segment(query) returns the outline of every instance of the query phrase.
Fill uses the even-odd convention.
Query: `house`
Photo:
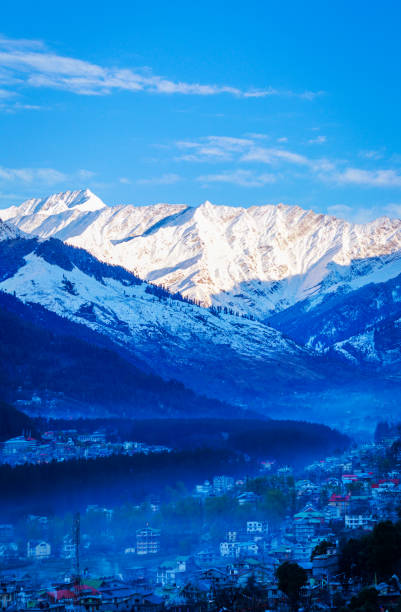
[[[92,513],[102,516],[108,521],[111,521],[114,513],[114,509],[104,508],[97,505],[88,505],[86,508],[86,512],[87,514]]]
[[[212,550],[201,550],[195,554],[195,561],[197,564],[204,565],[209,565],[213,564],[214,561],[216,556],[214,551]]]
[[[196,485],[195,490],[198,495],[205,496],[209,496],[212,492],[212,486],[210,482],[211,481],[205,480],[203,484],[200,484]]]
[[[65,605],[65,609],[75,609],[75,605],[89,612],[92,612],[100,609],[101,603],[101,597],[99,591],[93,587],[85,584],[83,585],[69,585],[65,587],[46,592],[47,599],[50,604],[60,603]]]
[[[234,551],[235,549],[235,541],[231,541],[233,542],[221,542],[219,547],[220,551],[220,555],[223,557],[234,557],[235,555]]]
[[[18,546],[16,543],[10,542],[12,543],[1,543],[0,546],[0,558],[6,561],[8,561],[12,559],[17,559],[19,555],[18,554]]]
[[[27,557],[40,560],[41,559],[46,559],[50,557],[51,553],[51,548],[50,544],[44,541],[38,540],[29,540],[27,543]]]
[[[233,557],[238,558],[248,556],[255,556],[258,554],[259,548],[258,544],[254,541],[236,541],[234,542],[224,542],[220,543],[220,555],[223,557]]]
[[[257,543],[253,541],[248,541],[244,542],[236,542],[234,545],[234,553],[236,558],[243,558],[249,556],[257,556],[259,549],[259,547]]]
[[[5,610],[14,605],[17,597],[17,584],[15,579],[4,576],[0,578],[0,609]]]
[[[360,515],[345,515],[345,527],[349,529],[355,529],[362,528],[368,526],[372,524],[373,520],[371,515],[364,515],[358,514]]]
[[[145,527],[144,529],[140,529],[136,531],[136,547],[137,555],[141,555],[156,554],[160,551],[160,530],[156,529],[153,529],[149,527]]]
[[[314,578],[330,578],[338,573],[338,567],[339,559],[337,554],[328,552],[327,554],[317,555],[313,558],[312,563],[312,574]]]
[[[157,571],[156,582],[163,586],[176,584],[178,578],[184,574],[187,570],[187,557],[178,557],[171,561],[165,561],[158,567]]]
[[[237,497],[238,504],[241,506],[247,504],[256,504],[260,499],[260,497],[254,493],[249,491],[247,491],[238,496]]]
[[[32,451],[36,448],[37,440],[30,436],[26,436],[22,435],[22,436],[15,437],[5,441],[3,444],[3,455],[9,456],[10,455],[19,454],[23,455]]]
[[[294,516],[295,535],[297,540],[298,541],[306,540],[316,536],[325,521],[325,517],[323,513],[314,509],[312,505],[307,505],[304,510]]]
[[[351,499],[350,495],[337,495],[333,493],[329,499],[328,505],[335,513],[337,518],[341,518],[345,515],[349,508]]]
[[[156,596],[150,591],[132,588],[123,582],[118,580],[104,580],[98,590],[101,596],[102,602],[102,609],[109,610],[156,612],[164,608],[162,599]]]
[[[230,490],[234,487],[234,478],[227,476],[221,475],[219,476],[215,476],[213,480],[213,488],[216,495],[220,495],[225,493]]]
[[[247,533],[250,534],[260,535],[265,534],[268,532],[268,525],[267,521],[247,521]]]
[[[78,441],[84,443],[99,443],[104,444],[106,441],[106,434],[102,432],[96,431],[96,432],[84,434],[80,434],[78,437]]]

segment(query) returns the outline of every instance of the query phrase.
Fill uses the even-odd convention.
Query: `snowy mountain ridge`
[[[166,287],[206,306],[215,304],[264,319],[272,313],[281,311],[308,297],[318,301],[325,295],[334,291],[351,291],[370,283],[392,278],[401,273],[401,220],[384,217],[363,225],[358,225],[330,216],[308,211],[296,206],[275,205],[253,206],[249,208],[216,205],[206,202],[195,208],[184,205],[160,204],[145,206],[120,205],[108,207],[89,190],[56,194],[44,199],[33,199],[0,211],[0,218],[8,220],[24,232],[45,238],[56,237],[71,245],[83,248],[102,261],[124,267],[143,279]]]
[[[39,304],[49,311],[103,335],[164,378],[178,380],[196,392],[244,406],[264,405],[275,391],[287,391],[289,382],[293,388],[303,388],[311,384],[323,384],[327,377],[326,364],[310,350],[299,346],[280,332],[260,322],[222,312],[217,313],[177,298],[139,279],[124,269],[102,263],[85,251],[72,247],[54,239],[41,240],[33,237],[26,239],[13,239],[0,242],[0,291],[11,294],[25,303]]]

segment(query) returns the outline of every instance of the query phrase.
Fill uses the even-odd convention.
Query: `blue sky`
[[[161,201],[196,205],[207,199],[217,204],[249,205],[284,202],[361,221],[382,215],[401,216],[401,38],[399,34],[400,2],[329,1],[185,2],[72,1],[64,3],[3,0],[0,30],[0,208],[19,203],[31,196],[44,196],[57,191],[89,187],[107,203],[148,204]]]

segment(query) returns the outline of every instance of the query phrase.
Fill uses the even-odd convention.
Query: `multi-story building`
[[[268,525],[267,521],[247,521],[247,533],[250,534],[258,535],[265,534],[268,532]]]
[[[9,455],[18,454],[22,455],[30,452],[34,450],[37,444],[37,440],[29,436],[21,436],[15,437],[5,441],[3,444],[3,455]]]
[[[310,539],[316,535],[325,521],[325,517],[323,513],[314,509],[311,505],[307,505],[302,512],[295,515],[294,518],[295,533],[297,541],[302,541]]]
[[[137,555],[141,555],[156,554],[160,551],[160,530],[156,529],[153,529],[149,527],[145,527],[136,531],[136,547]]]
[[[333,494],[329,499],[328,504],[334,511],[338,519],[345,515],[349,508],[351,499],[350,495],[339,495]]]
[[[356,529],[365,527],[372,524],[372,515],[345,515],[345,527],[351,529]]]
[[[213,486],[214,492],[218,495],[223,494],[230,490],[234,487],[234,479],[229,476],[221,475],[219,476],[215,476],[213,480]]]

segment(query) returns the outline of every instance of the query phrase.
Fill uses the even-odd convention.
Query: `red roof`
[[[62,589],[62,590],[51,591],[47,593],[49,597],[53,599],[55,601],[59,601],[65,599],[73,599],[75,598],[75,594],[70,590],[66,589]]]
[[[79,585],[75,587],[75,591],[76,590],[80,592],[89,592],[92,594],[98,594],[99,592],[93,587],[89,585]]]
[[[52,591],[50,591],[46,594],[54,601],[59,601],[67,599],[76,599],[77,593],[97,595],[99,593],[94,587],[87,585],[77,585],[70,589],[63,589]]]
[[[343,496],[334,494],[333,493],[329,500],[330,501],[340,502],[344,502],[349,501],[350,497],[350,495]]]

